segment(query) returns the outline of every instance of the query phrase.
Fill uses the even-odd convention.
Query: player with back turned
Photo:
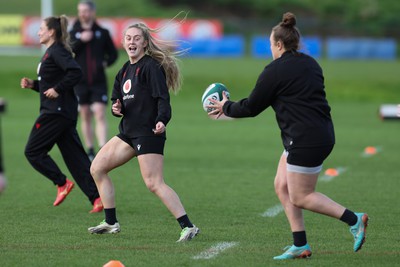
[[[291,228],[294,243],[281,255],[273,258],[277,260],[282,260],[311,257],[311,248],[308,244],[303,217],[303,209],[329,216],[342,221],[350,226],[350,231],[354,238],[353,250],[356,252],[360,250],[365,240],[365,232],[369,216],[365,213],[354,213],[315,190],[318,178],[323,162],[331,152],[335,142],[334,129],[324,88],[324,79],[322,69],[314,59],[307,55],[299,52],[300,33],[296,26],[296,17],[291,13],[285,13],[282,22],[273,28],[270,37],[271,49],[273,60],[270,64],[266,66],[258,78],[255,87],[248,97],[237,102],[229,101],[225,95],[223,101],[209,100],[213,103],[207,107],[216,108],[209,115],[224,115],[235,118],[254,117],[270,106],[274,109],[278,125],[281,131],[284,151],[280,158],[275,179],[275,191],[284,209]]]

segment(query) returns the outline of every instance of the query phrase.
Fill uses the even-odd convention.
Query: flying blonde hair
[[[186,50],[177,50],[178,46],[178,41],[174,40],[162,40],[157,38],[152,35],[159,32],[160,32],[172,23],[174,19],[182,13],[181,11],[165,25],[163,27],[155,29],[149,28],[146,24],[141,22],[133,24],[127,27],[124,33],[125,34],[128,29],[134,28],[141,29],[144,39],[148,44],[145,49],[145,53],[149,55],[155,59],[164,68],[166,75],[167,88],[176,94],[181,88],[183,82],[183,78],[180,70],[178,56],[185,54]],[[187,13],[184,18],[177,23],[181,24],[184,22],[187,16]]]

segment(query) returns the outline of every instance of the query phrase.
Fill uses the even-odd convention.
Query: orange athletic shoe
[[[65,185],[61,186],[57,186],[58,192],[57,191],[57,196],[55,201],[53,204],[53,206],[57,206],[62,203],[73,188],[74,187],[74,183],[71,181],[67,179]]]
[[[93,204],[93,209],[88,213],[94,213],[101,212],[103,209],[103,205],[101,200],[100,197],[98,198],[96,198]]]

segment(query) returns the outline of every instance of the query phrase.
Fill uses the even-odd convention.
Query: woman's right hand
[[[210,98],[207,100],[211,103],[205,107],[213,109],[207,114],[210,116],[212,116],[217,119],[222,115],[224,114],[223,111],[223,107],[226,101],[227,102],[229,100],[227,95],[225,91],[222,92],[223,97],[224,98],[220,101]]]
[[[32,89],[34,85],[34,81],[31,79],[24,77],[21,79],[20,86],[21,84],[21,88],[30,88]]]
[[[119,99],[117,99],[115,103],[112,106],[112,110],[113,114],[121,116],[123,116],[122,112],[121,114],[122,105]]]

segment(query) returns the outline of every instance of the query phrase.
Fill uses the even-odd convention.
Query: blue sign
[[[240,57],[244,56],[245,50],[245,41],[243,37],[238,35],[228,35],[220,38],[195,39],[185,40],[181,41],[179,49],[183,49],[187,50],[187,56],[212,57]]]
[[[360,38],[329,38],[327,41],[327,57],[330,59],[379,59],[392,60],[396,59],[396,52],[397,46],[395,40],[390,38],[384,39]]]
[[[262,58],[272,57],[270,49],[270,45],[269,36],[254,36],[251,41],[251,52],[252,56]],[[318,37],[302,37],[300,41],[300,51],[313,57],[318,58],[322,56],[322,40]]]

